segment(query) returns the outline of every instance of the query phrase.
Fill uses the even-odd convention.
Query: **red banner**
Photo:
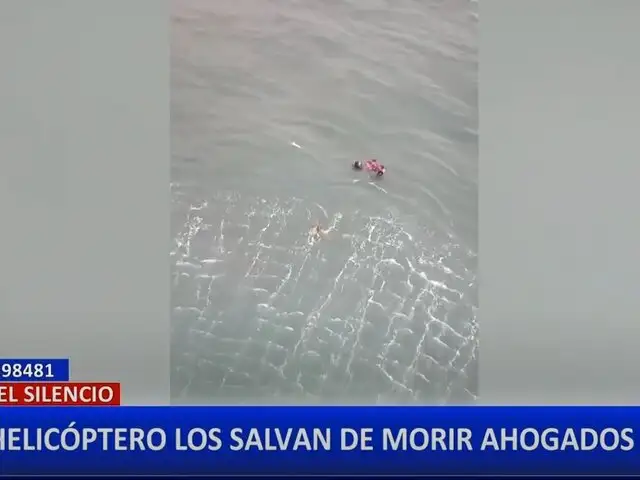
[[[121,393],[120,384],[112,382],[107,383],[101,382],[58,382],[22,383],[0,383],[0,406],[53,406],[57,405],[64,406],[116,406],[121,404]]]

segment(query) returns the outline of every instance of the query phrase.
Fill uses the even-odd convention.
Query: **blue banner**
[[[68,359],[0,359],[0,382],[62,382],[70,380],[70,363]]]
[[[631,407],[303,407],[16,407],[0,409],[0,475],[76,474],[201,475],[446,475],[557,475],[640,474],[640,447],[637,443],[640,426],[640,408]]]

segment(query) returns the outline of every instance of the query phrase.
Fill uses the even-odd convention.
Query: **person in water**
[[[366,171],[375,172],[378,177],[383,176],[386,170],[385,167],[376,160],[372,159],[373,160],[367,160],[365,165],[362,161],[356,161],[352,164],[353,170],[361,170],[366,167]]]
[[[333,230],[331,228],[327,229],[323,229],[321,225],[317,222],[311,229],[309,233],[310,233],[311,238],[315,241],[322,239],[327,239],[331,230]]]
[[[380,177],[385,174],[385,169],[384,165],[380,164],[376,159],[371,159],[373,160],[368,160],[366,163],[366,169],[376,174],[376,176]]]

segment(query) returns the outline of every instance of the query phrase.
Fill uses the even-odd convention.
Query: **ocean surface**
[[[171,68],[172,230],[171,234],[172,294],[172,395],[174,403],[413,403],[434,404],[474,402],[478,392],[477,258],[478,240],[478,205],[477,4],[466,0],[173,0],[172,11]],[[376,158],[388,168],[383,179],[374,179],[349,167],[353,161]],[[330,230],[329,238],[318,241],[308,234],[315,222]]]

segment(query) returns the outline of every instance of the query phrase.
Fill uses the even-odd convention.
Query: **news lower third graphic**
[[[233,475],[256,476],[295,475],[301,476],[368,475],[420,476],[433,475],[636,475],[640,473],[640,458],[636,436],[640,423],[640,407],[324,407],[320,406],[216,407],[122,407],[70,407],[12,408],[9,415],[0,415],[0,473],[12,475]]]
[[[68,359],[0,359],[0,381],[3,382],[64,382],[70,380],[70,363]]]
[[[0,408],[0,427],[0,475],[242,475],[246,476],[305,475],[323,476],[350,475],[424,476],[431,475],[640,475],[640,453],[636,435],[640,427],[640,407],[480,407],[288,406],[135,407],[121,406],[121,385],[116,382],[73,382],[69,359],[0,359]]]
[[[70,360],[66,359],[0,359],[0,406],[120,406],[121,398],[120,384],[116,382],[71,382]]]

